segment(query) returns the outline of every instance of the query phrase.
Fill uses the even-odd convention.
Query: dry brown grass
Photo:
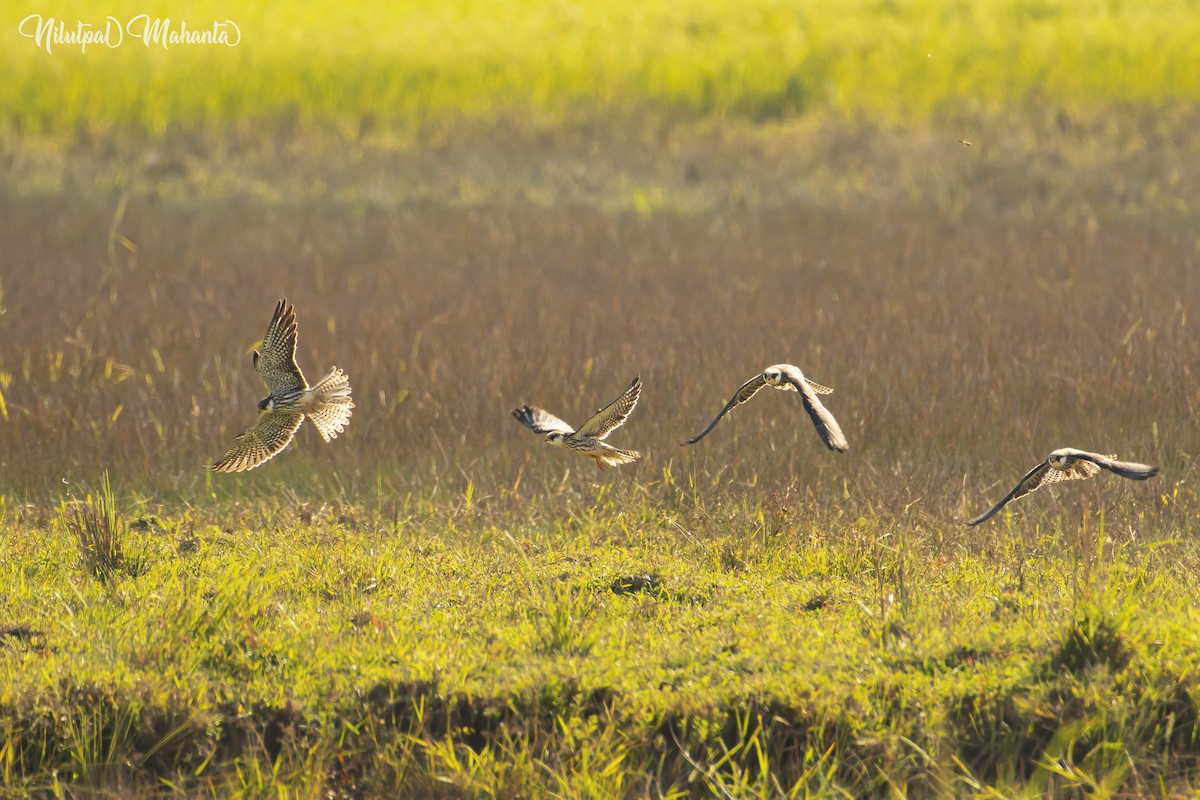
[[[1104,128],[1072,124],[961,131],[898,133],[805,126],[757,130],[701,129],[474,136],[405,146],[300,140],[288,132],[220,137],[180,134],[156,143],[82,139],[49,149],[16,140],[3,143],[12,181],[0,193],[0,378],[0,485],[35,500],[61,492],[59,479],[91,479],[107,468],[118,485],[167,502],[264,495],[288,483],[301,499],[377,500],[442,490],[492,502],[554,489],[570,467],[569,483],[685,484],[692,473],[701,489],[751,485],[807,495],[836,516],[915,509],[945,523],[979,511],[1049,449],[1070,444],[1164,465],[1151,490],[1118,482],[1076,493],[1097,510],[1128,502],[1151,514],[1184,492],[1193,510],[1200,393],[1196,385],[1200,183],[1193,136],[1182,122],[1143,120]],[[357,406],[345,436],[326,446],[308,429],[280,458],[246,476],[209,476],[204,467],[251,423],[263,390],[248,355],[282,295],[298,307],[300,364],[311,378],[334,363],[349,372]],[[506,412],[527,400],[578,422],[639,372],[646,383],[640,406],[612,441],[647,453],[641,464],[605,476],[530,437]],[[751,373],[783,360],[836,390],[827,400],[852,444],[845,457],[825,452],[795,400],[772,392],[737,412],[694,450],[680,447]]]

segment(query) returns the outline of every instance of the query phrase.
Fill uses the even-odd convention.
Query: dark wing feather
[[[686,445],[694,445],[706,436],[719,422],[731,410],[752,398],[766,383],[765,375],[761,373],[743,384],[735,393],[727,403],[702,432],[685,442]]]
[[[635,376],[627,388],[611,403],[596,412],[582,424],[576,432],[580,435],[602,440],[606,438],[611,432],[623,424],[636,405],[639,398],[641,389],[640,376]]]
[[[1145,480],[1158,474],[1160,467],[1134,462],[1124,462],[1115,460],[1115,456],[1111,456],[1072,449],[1066,449],[1070,455],[1126,478],[1136,480]]]
[[[511,414],[522,424],[536,433],[541,434],[557,433],[570,434],[574,432],[573,428],[564,421],[544,410],[534,406],[524,405],[512,410]]]
[[[278,303],[259,350],[254,353],[253,363],[272,394],[294,389],[307,389],[308,385],[296,362],[297,330],[294,308],[287,304],[286,299]]]
[[[1047,472],[1061,472],[1052,469],[1047,462],[1043,462],[1030,470],[1007,495],[988,511],[967,522],[966,525],[971,526],[977,525],[989,519],[1010,502],[1037,490],[1047,483],[1053,482],[1062,478],[1048,478]]]
[[[789,383],[800,393],[804,407],[822,440],[829,449],[839,452],[845,452],[848,448],[848,443],[835,418],[821,402],[813,388],[805,378],[794,370],[788,369],[784,373]]]

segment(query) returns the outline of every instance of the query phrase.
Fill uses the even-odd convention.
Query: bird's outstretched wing
[[[742,385],[735,393],[728,402],[702,432],[688,440],[685,444],[692,445],[704,438],[719,422],[731,410],[752,398],[766,383],[765,374],[761,373]]]
[[[640,376],[635,376],[627,388],[611,403],[596,412],[580,426],[576,433],[581,436],[585,436],[601,440],[605,439],[611,432],[623,424],[636,405],[639,398],[641,389]]]
[[[569,435],[574,432],[573,428],[564,421],[550,413],[536,406],[522,405],[521,407],[513,409],[511,413],[523,425],[539,434],[561,433]]]
[[[848,443],[834,416],[819,400],[814,387],[819,386],[808,381],[797,369],[789,367],[783,371],[783,375],[791,386],[800,393],[804,407],[822,440],[829,449],[839,452],[845,452],[848,448]],[[832,393],[831,389],[824,393]]]
[[[294,308],[284,299],[278,303],[259,350],[255,351],[253,357],[254,368],[258,371],[272,394],[295,389],[307,389],[308,385],[295,359],[297,340],[297,328]]]
[[[1158,474],[1160,467],[1140,463],[1116,461],[1116,455],[1106,455],[1079,450],[1072,448],[1065,448],[1054,453],[1063,453],[1080,460],[1078,464],[1087,464],[1107,470],[1128,479],[1139,480],[1145,480]]]
[[[987,520],[993,516],[1011,501],[1022,497],[1040,488],[1045,484],[1066,479],[1062,477],[1051,477],[1047,473],[1061,473],[1061,470],[1052,469],[1047,462],[1043,462],[1028,472],[1008,494],[989,510],[964,524],[971,526],[977,525]]]
[[[1029,471],[1014,488],[1013,490],[991,509],[982,515],[965,524],[973,526],[987,520],[1008,503],[1036,491],[1046,485],[1063,481],[1087,479],[1100,472],[1100,467],[1086,459],[1079,459],[1068,465],[1066,469],[1051,468],[1049,459]],[[1056,450],[1052,456],[1061,452]]]
[[[237,443],[220,459],[211,466],[213,470],[219,472],[239,472],[255,468],[271,458],[285,448],[290,442],[304,418],[303,413],[262,412],[254,426],[237,437]]]

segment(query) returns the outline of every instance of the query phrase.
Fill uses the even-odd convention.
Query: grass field
[[[1200,12],[1187,0],[1066,0],[980,0],[976,2],[852,0],[835,4],[752,0],[734,5],[714,0],[681,4],[665,0],[601,3],[523,0],[497,15],[489,2],[403,3],[372,7],[318,0],[292,4],[259,4],[233,12],[226,4],[200,0],[179,6],[111,0],[102,7],[76,0],[5,15],[0,53],[0,121],[23,131],[54,132],[115,128],[160,131],[175,127],[321,123],[355,135],[364,130],[439,127],[460,119],[513,120],[555,126],[566,120],[606,119],[635,112],[676,118],[717,116],[768,121],[816,112],[899,121],[954,119],[1016,107],[1040,106],[1051,114],[1136,105],[1188,105],[1200,92]],[[195,31],[211,30],[213,21],[232,20],[241,36],[238,46],[149,46],[127,33],[116,47],[36,46],[36,21],[18,25],[32,11],[65,22],[73,30],[80,21],[102,30],[107,16],[123,24],[142,13],[170,19]]]
[[[245,45],[228,51],[39,51],[16,34],[0,56],[0,430],[0,796],[589,797],[777,796],[1190,797],[1200,788],[1200,571],[1198,262],[1197,14],[1184,4],[986,3],[720,6],[529,4],[507,30],[470,2],[368,13],[318,4],[245,12]],[[235,477],[208,472],[266,395],[249,357],[280,296],[297,304],[300,364],[311,379],[335,363],[349,373],[357,408],[344,435],[325,445],[310,427],[266,467]],[[578,423],[640,373],[645,387],[637,410],[609,442],[645,453],[637,464],[603,472],[521,429],[508,410],[528,401]],[[1065,445],[1162,465],[1146,484],[1110,476],[1043,489],[976,529],[959,523],[992,505],[1037,460]],[[794,395],[764,391],[693,448],[684,448],[744,379],[783,360],[835,391],[824,400],[851,442],[844,456],[824,449]],[[92,6],[56,4],[57,16],[89,19]],[[189,22],[229,13],[192,2]],[[155,12],[118,1],[101,13]]]
[[[675,127],[651,134],[490,135],[437,148],[324,150],[306,140],[166,138],[149,155],[120,139],[22,151],[0,218],[6,248],[0,333],[3,451],[3,778],[10,792],[286,794],[480,796],[1020,794],[1185,796],[1197,782],[1197,391],[1194,385],[1197,188],[1190,132],[1150,118],[1109,131],[984,130],[968,147],[942,134],[815,126],[773,128]],[[309,430],[271,464],[243,476],[215,476],[204,469],[251,420],[262,390],[248,360],[278,295],[298,304],[301,364],[311,375],[335,362],[350,373],[358,407],[344,436],[326,446]],[[637,374],[646,382],[641,404],[611,441],[646,452],[639,464],[602,474],[520,429],[507,410],[531,401],[578,421]],[[1043,490],[979,529],[957,524],[990,505],[1037,459],[1057,445],[1084,446],[1162,465],[1164,474],[1143,485],[1112,478]],[[738,411],[694,450],[681,448],[744,378],[784,359],[836,390],[826,400],[852,443],[844,457],[825,451],[795,400],[774,391]],[[121,553],[79,549],[75,509],[94,509],[107,469]]]

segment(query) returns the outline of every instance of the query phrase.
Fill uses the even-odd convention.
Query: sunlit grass
[[[143,554],[143,572],[102,581],[91,576],[61,522],[40,528],[5,513],[5,613],[37,632],[37,637],[0,635],[0,710],[9,762],[2,784],[13,790],[45,788],[57,780],[77,786],[214,788],[224,791],[428,791],[445,782],[451,797],[492,793],[508,797],[556,788],[569,796],[692,793],[750,797],[789,791],[871,793],[902,786],[934,792],[1060,790],[1096,784],[1115,789],[1173,787],[1195,778],[1198,640],[1193,578],[1200,556],[1193,544],[1138,545],[1105,540],[1089,570],[1079,571],[1066,528],[1026,538],[1027,549],[1012,546],[1010,529],[983,540],[1006,543],[986,557],[968,548],[950,551],[916,525],[897,538],[887,520],[827,530],[825,547],[805,547],[790,533],[743,540],[736,561],[720,559],[720,529],[695,508],[672,509],[634,497],[589,499],[596,523],[513,523],[500,535],[479,515],[466,515],[449,534],[440,508],[418,502],[398,533],[389,519],[363,512],[355,523],[300,522],[294,513],[260,509],[234,530],[192,515],[125,530],[126,546]],[[653,573],[653,589],[626,590],[622,578]],[[780,508],[753,504],[750,516],[775,517]]]
[[[202,30],[232,18],[243,36],[239,46],[148,47],[127,35],[118,48],[58,46],[52,55],[17,33],[17,17],[10,13],[0,57],[2,121],[29,131],[67,131],[114,126],[161,131],[170,125],[220,125],[266,119],[331,124],[353,132],[387,121],[410,127],[462,118],[559,121],[641,111],[687,117],[717,115],[769,120],[816,110],[912,123],[935,115],[956,117],[1000,108],[1075,112],[1124,104],[1154,107],[1200,97],[1200,12],[1183,0],[1048,3],[1023,0],[811,3],[762,0],[734,5],[717,0],[598,3],[522,0],[497,14],[494,5],[474,1],[367,6],[317,0],[231,9],[214,1],[172,7],[116,0],[100,8],[85,2],[57,2],[42,17],[102,25],[107,14],[123,22],[143,12]]]

